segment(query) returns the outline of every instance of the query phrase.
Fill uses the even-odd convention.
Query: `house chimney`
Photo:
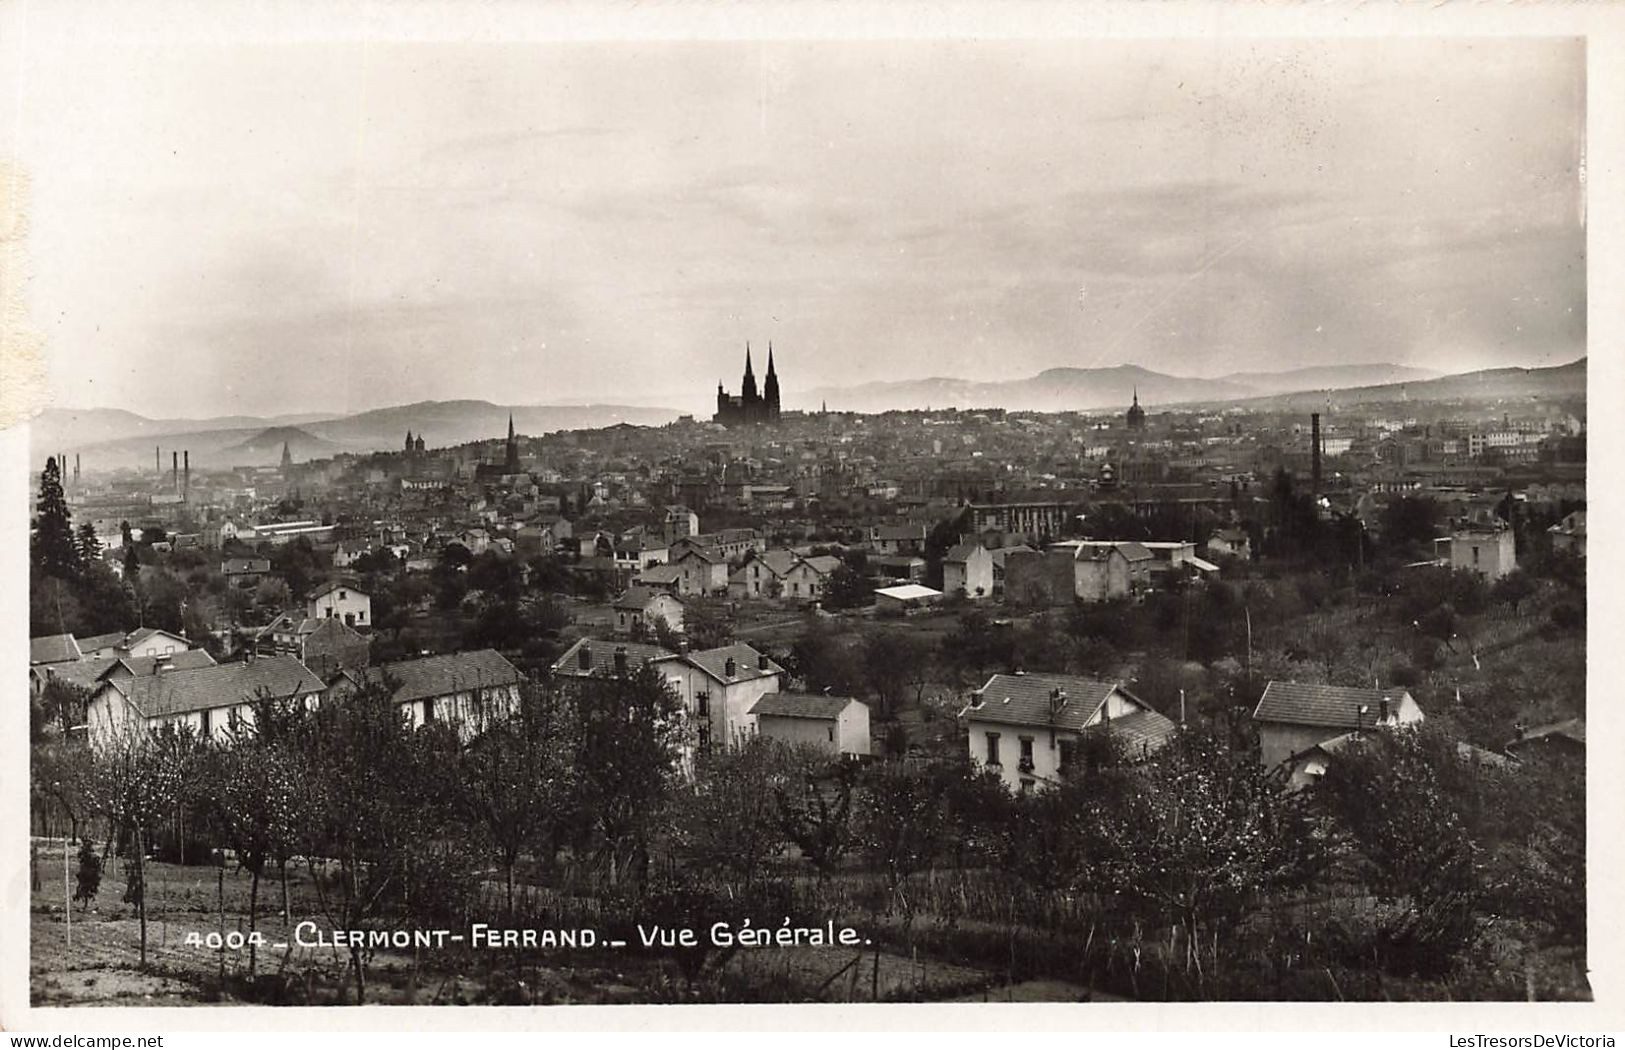
[[[1311,468],[1312,478],[1312,496],[1318,499],[1321,493],[1322,471],[1321,448],[1320,413],[1312,413],[1312,464]]]
[[[592,659],[590,647],[584,642],[578,650],[578,665],[581,671],[587,671],[591,669],[592,663]]]
[[[627,674],[628,666],[628,655],[625,646],[617,646],[613,655],[615,672],[617,676],[623,677]]]
[[[758,653],[757,664],[759,670],[766,671],[769,669],[769,659],[766,653]]]
[[[737,673],[737,664],[735,659],[731,656],[726,659],[724,666],[724,677],[729,678],[734,678]]]

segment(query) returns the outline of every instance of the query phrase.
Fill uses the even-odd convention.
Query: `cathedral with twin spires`
[[[766,376],[762,390],[758,391],[752,364],[750,348],[748,343],[740,396],[735,397],[728,394],[719,380],[717,392],[717,408],[712,421],[729,427],[779,423],[781,416],[779,384],[775,369],[772,347],[770,341]]]

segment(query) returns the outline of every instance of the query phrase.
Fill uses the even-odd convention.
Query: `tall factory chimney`
[[[1311,453],[1312,495],[1318,499],[1321,493],[1322,477],[1322,449],[1320,423],[1320,412],[1312,413],[1312,448]]]
[[[172,488],[179,492],[179,453],[172,449]]]
[[[183,450],[183,484],[182,491],[184,500],[189,500],[190,467],[189,464],[189,450]]]
[[[161,448],[155,445],[155,474],[161,475]]]
[[[80,458],[80,454],[76,452],[73,474],[74,485],[78,486],[80,479],[80,471],[81,467]]]

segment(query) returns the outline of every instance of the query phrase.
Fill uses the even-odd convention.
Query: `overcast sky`
[[[97,46],[72,50],[44,40],[29,49],[16,137],[32,183],[29,220],[30,309],[51,353],[51,393],[62,406],[116,405],[153,416],[335,411],[457,396],[512,403],[639,402],[703,409],[721,378],[736,391],[744,342],[774,344],[789,403],[798,388],[940,375],[997,380],[1053,367],[1134,364],[1189,376],[1360,360],[1453,369],[1561,363],[1584,354],[1583,47],[1574,41],[1341,40],[1337,41],[456,45]]]

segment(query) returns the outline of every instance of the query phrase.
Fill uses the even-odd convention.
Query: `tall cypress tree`
[[[37,512],[32,537],[31,551],[34,564],[47,575],[67,579],[77,576],[80,568],[80,553],[72,530],[71,516],[61,484],[60,470],[55,457],[50,457],[41,476]]]

